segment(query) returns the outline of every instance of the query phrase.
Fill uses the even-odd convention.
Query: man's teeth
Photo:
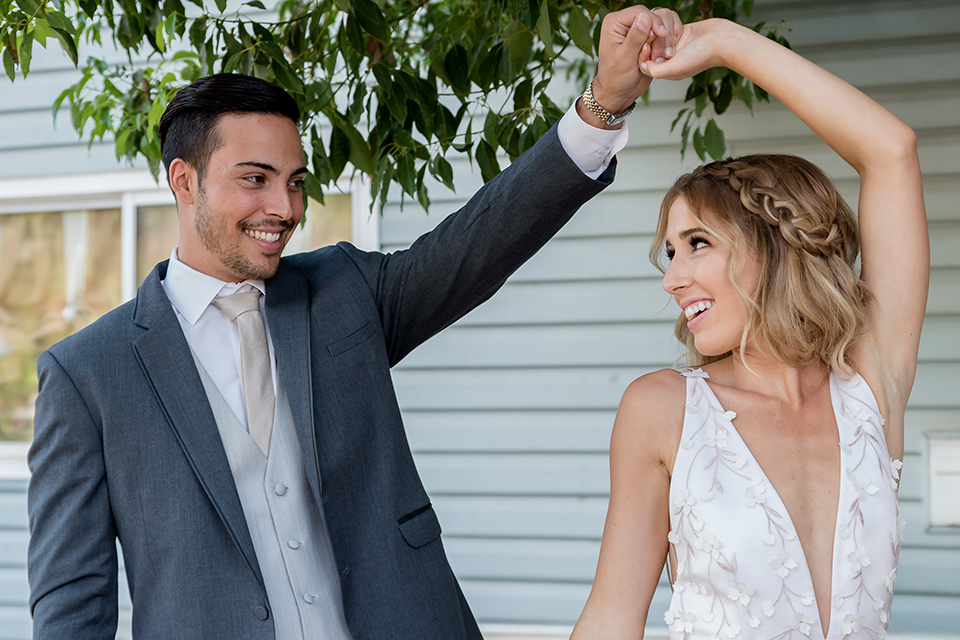
[[[696,314],[711,308],[715,304],[711,301],[700,301],[700,302],[693,304],[689,306],[684,309],[685,316],[689,319]]]
[[[268,242],[275,242],[279,240],[281,235],[280,233],[270,233],[254,230],[245,230],[245,233],[256,239]]]

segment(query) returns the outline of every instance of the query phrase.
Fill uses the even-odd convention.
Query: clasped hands
[[[610,113],[620,113],[627,110],[648,88],[653,78],[683,79],[718,64],[716,40],[708,37],[726,21],[708,20],[684,25],[675,11],[663,8],[651,9],[638,5],[607,14],[602,23],[597,74],[593,81],[593,98]],[[587,119],[590,114],[581,112],[581,116]]]

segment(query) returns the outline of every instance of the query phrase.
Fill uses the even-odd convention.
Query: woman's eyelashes
[[[693,251],[704,248],[709,247],[710,243],[706,237],[700,236],[690,236],[686,241]],[[672,260],[675,256],[676,252],[672,244],[667,243],[665,247],[665,255],[668,260]]]

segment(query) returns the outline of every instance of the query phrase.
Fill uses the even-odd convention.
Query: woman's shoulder
[[[699,375],[697,372],[703,373],[701,369],[661,369],[643,375],[634,380],[626,389],[624,397],[633,399],[637,396],[644,398],[648,396],[664,394],[671,395],[685,395],[685,383],[687,377]]]
[[[684,402],[686,393],[686,380],[692,370],[661,369],[639,377],[628,386],[622,397],[618,414],[625,414],[650,425],[665,424],[672,424],[682,419]]]
[[[639,377],[628,386],[621,400],[614,427],[613,443],[624,445],[625,449],[643,457],[650,457],[670,473],[683,428],[684,410],[686,391],[686,377],[682,371],[671,369],[662,369]]]

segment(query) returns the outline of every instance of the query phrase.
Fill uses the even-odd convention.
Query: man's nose
[[[292,197],[301,198],[299,193],[293,194],[283,185],[278,184],[269,190],[265,197],[264,208],[266,214],[284,219],[289,219],[293,217],[295,213],[294,205],[292,201]]]

